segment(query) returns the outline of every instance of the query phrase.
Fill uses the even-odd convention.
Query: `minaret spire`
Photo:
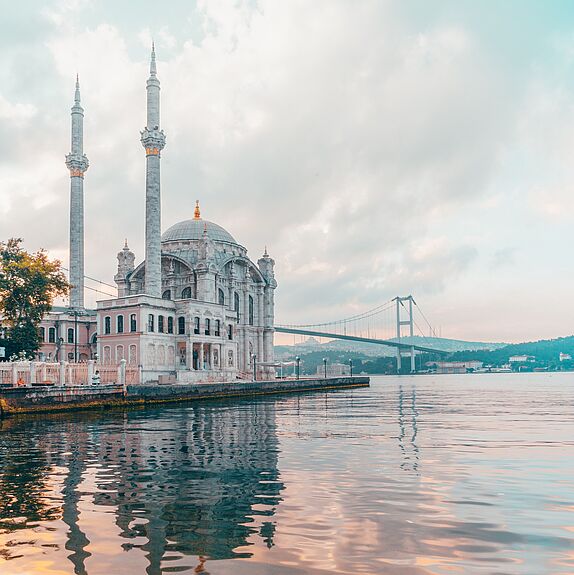
[[[152,42],[152,49],[150,63],[150,75],[146,83],[147,95],[147,125],[141,133],[141,142],[146,151],[146,214],[145,237],[145,294],[161,298],[161,202],[160,179],[160,154],[165,145],[165,136],[160,127],[160,84],[157,74],[155,48]]]
[[[71,110],[71,152],[66,157],[66,165],[69,170],[71,179],[70,198],[70,214],[69,281],[71,285],[70,296],[70,307],[76,310],[82,310],[84,306],[84,207],[83,188],[84,174],[89,165],[88,159],[83,152],[83,123],[84,111],[80,102],[80,93],[79,78],[77,74],[76,80],[74,104]]]
[[[153,41],[152,42],[152,49],[150,63],[150,76],[156,76],[157,74],[156,58],[155,49],[155,45]]]

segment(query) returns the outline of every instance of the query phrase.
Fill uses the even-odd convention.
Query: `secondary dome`
[[[162,235],[161,242],[195,240],[202,239],[204,230],[207,226],[207,233],[211,240],[237,244],[236,240],[222,227],[212,222],[199,218],[195,218],[176,223],[165,231]]]

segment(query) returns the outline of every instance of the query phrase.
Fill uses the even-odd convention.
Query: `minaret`
[[[84,306],[84,216],[83,183],[84,174],[89,165],[88,159],[83,152],[83,123],[84,111],[80,103],[80,96],[79,79],[77,76],[74,105],[71,110],[71,153],[66,156],[66,165],[70,172],[71,181],[70,202],[70,216],[69,281],[71,285],[70,296],[70,307],[75,310],[82,310]]]
[[[146,151],[146,212],[145,235],[145,281],[144,294],[161,298],[161,203],[160,180],[160,154],[165,145],[165,136],[160,127],[160,83],[157,77],[155,50],[152,43],[150,70],[150,75],[147,81],[147,126],[141,133],[141,142]]]

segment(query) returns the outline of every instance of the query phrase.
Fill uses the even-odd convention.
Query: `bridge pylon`
[[[414,299],[412,295],[404,297],[397,296],[393,300],[396,304],[396,338],[398,343],[401,343],[401,339],[404,325],[409,327],[409,335],[412,339],[414,335],[414,324],[413,309]],[[412,344],[407,352],[410,356],[410,370],[412,374],[416,371],[415,356],[415,348]],[[397,373],[400,374],[402,365],[402,356],[401,347],[397,347]]]

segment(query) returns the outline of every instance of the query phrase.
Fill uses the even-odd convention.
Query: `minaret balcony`
[[[66,165],[70,172],[71,176],[78,176],[83,177],[84,172],[88,169],[89,165],[88,159],[86,155],[76,154],[71,153],[66,156]]]
[[[150,129],[147,126],[141,133],[141,142],[146,151],[146,155],[158,155],[165,146],[166,140],[164,132],[157,127]]]

